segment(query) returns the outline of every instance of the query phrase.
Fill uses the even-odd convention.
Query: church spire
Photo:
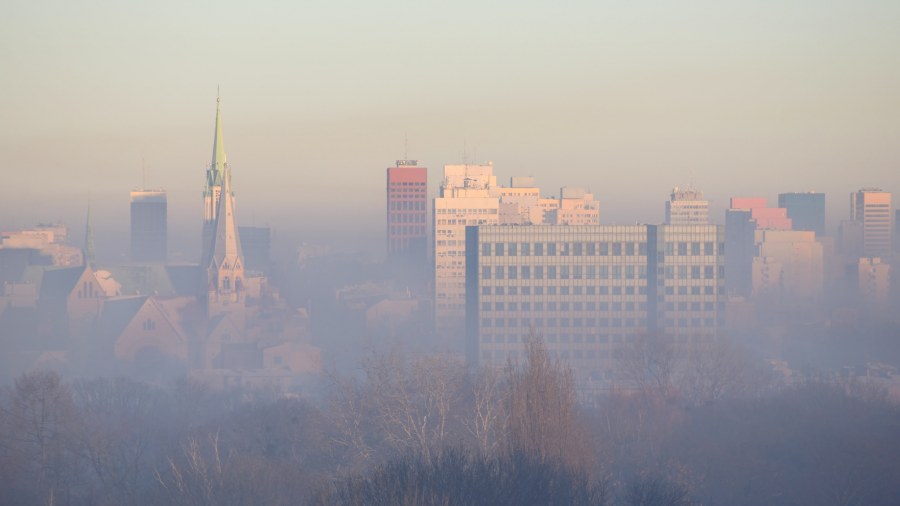
[[[217,107],[215,128],[213,149],[210,170],[210,174],[211,178],[210,185],[213,186],[221,185],[225,172],[226,156],[224,147],[221,117],[220,96],[217,89]]]
[[[90,202],[88,204],[83,252],[83,263],[93,268],[95,264],[95,249],[92,224],[91,219],[91,211]]]

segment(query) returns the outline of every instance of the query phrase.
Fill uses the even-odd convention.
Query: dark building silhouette
[[[787,216],[792,220],[793,230],[814,231],[817,237],[823,237],[826,233],[825,210],[825,193],[806,192],[808,193],[783,193],[778,196],[778,207],[787,209]]]
[[[240,226],[238,229],[245,261],[245,267],[250,270],[261,272],[267,272],[270,266],[271,250],[271,229],[267,227]]]
[[[165,262],[167,257],[167,198],[165,190],[139,190],[131,192],[131,260],[138,262]]]

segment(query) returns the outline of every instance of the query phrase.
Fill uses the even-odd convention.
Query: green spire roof
[[[210,168],[214,186],[222,184],[223,179],[225,172],[226,156],[224,146],[221,119],[220,97],[217,94],[217,108],[213,150]]]

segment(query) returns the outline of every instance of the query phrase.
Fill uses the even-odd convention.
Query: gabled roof
[[[76,267],[53,269],[48,269],[44,272],[41,283],[40,298],[55,297],[65,297],[72,293],[78,281],[87,268],[85,265]]]
[[[102,307],[98,322],[98,329],[100,333],[104,338],[113,339],[117,338],[124,330],[127,325],[133,320],[135,316],[147,302],[149,296],[132,296],[109,299],[105,300]]]

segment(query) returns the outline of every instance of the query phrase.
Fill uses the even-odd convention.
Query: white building
[[[705,200],[702,191],[691,188],[682,189],[675,187],[670,195],[670,200],[666,201],[665,210],[666,217],[665,222],[670,225],[684,225],[709,224],[709,201]]]

